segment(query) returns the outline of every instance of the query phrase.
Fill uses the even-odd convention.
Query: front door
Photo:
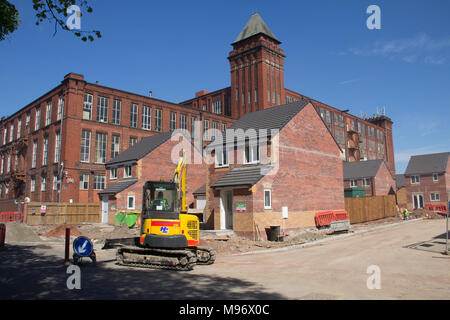
[[[221,206],[220,210],[221,216],[221,229],[225,229],[232,230],[233,228],[233,194],[232,190],[222,190],[221,193]]]
[[[102,199],[102,223],[108,224],[108,204],[109,196],[104,196]]]
[[[424,207],[424,201],[423,194],[414,194],[413,197],[413,201],[414,209],[423,209]]]

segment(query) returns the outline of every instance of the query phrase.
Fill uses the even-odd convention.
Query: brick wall
[[[394,179],[389,170],[384,162],[383,162],[378,171],[374,179],[375,193],[376,196],[388,195],[391,190],[394,191],[396,190],[396,184]]]

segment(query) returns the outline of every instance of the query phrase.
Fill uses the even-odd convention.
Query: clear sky
[[[22,24],[8,39],[0,42],[0,116],[8,116],[59,84],[68,72],[82,73],[87,81],[146,95],[151,89],[155,98],[176,102],[192,98],[196,92],[203,89],[213,91],[230,85],[228,54],[232,49],[231,45],[254,12],[258,12],[280,42],[287,57],[285,61],[285,87],[340,109],[350,109],[350,113],[360,117],[362,112],[370,116],[383,107],[394,123],[394,148],[398,173],[403,173],[410,155],[450,151],[450,0],[371,1],[352,0],[284,1],[154,1],[132,0],[126,1],[88,0],[95,12],[84,15],[81,20],[82,30],[99,29],[104,37],[88,44],[66,32],[60,31],[53,37],[54,26],[46,23],[36,27],[31,1],[10,0],[19,11]],[[369,30],[366,25],[368,5],[377,4],[381,10],[381,30]]]

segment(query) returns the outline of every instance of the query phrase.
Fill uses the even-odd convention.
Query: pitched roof
[[[267,133],[270,133],[270,130],[275,129],[281,130],[289,121],[310,102],[307,100],[296,101],[296,102],[247,113],[232,124],[228,129],[241,129],[245,131],[251,129],[257,134],[261,128],[261,130],[267,130]],[[218,145],[222,145],[223,141],[229,143],[234,143],[234,135],[227,140],[226,134],[226,130],[223,134],[223,140],[217,139],[209,144],[208,147],[212,147]],[[251,134],[251,130],[245,133],[247,134]],[[246,136],[250,139],[256,137]]]
[[[138,181],[138,179],[134,178],[130,178],[132,179],[124,179],[117,182],[111,185],[107,188],[99,192],[99,194],[105,194],[103,195],[110,194],[115,194],[119,193],[124,190]]]
[[[242,166],[234,168],[228,172],[218,181],[211,186],[211,187],[215,188],[219,187],[236,186],[251,186],[258,182],[261,178],[269,172],[272,167],[269,165],[257,165],[253,166]]]
[[[279,43],[281,43],[275,36],[267,26],[262,19],[258,13],[254,13],[244,28],[233,43],[234,44],[238,42],[249,38],[255,35],[260,34],[262,33],[271,38]]]
[[[194,190],[193,195],[201,195],[206,194],[206,184],[203,185],[195,191]]]
[[[450,152],[445,152],[443,153],[437,153],[433,154],[419,155],[411,156],[410,161],[409,159],[408,165],[405,171],[405,175],[419,174],[423,174],[440,173],[447,171],[446,170],[448,159]]]
[[[397,189],[399,189],[403,187],[405,187],[405,178],[404,174],[397,174],[396,173],[395,178]]]
[[[343,172],[344,180],[353,179],[364,178],[375,177],[380,167],[384,161],[383,159],[378,159],[374,160],[363,161],[349,162],[343,162]]]
[[[146,155],[171,138],[172,132],[165,132],[167,133],[162,133],[155,135],[149,136],[144,138],[139,142],[134,145],[121,153],[106,164],[106,168],[112,166],[116,164],[133,161],[140,159]]]

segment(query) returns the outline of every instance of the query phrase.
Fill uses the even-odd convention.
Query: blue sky
[[[91,43],[84,43],[67,32],[60,31],[53,37],[53,26],[47,23],[36,27],[31,1],[11,0],[19,11],[22,24],[7,40],[0,42],[0,74],[1,116],[8,116],[60,83],[66,73],[73,72],[84,74],[87,81],[146,95],[152,89],[154,97],[174,102],[186,100],[202,89],[213,91],[230,85],[228,54],[232,49],[231,44],[254,12],[258,12],[278,39],[287,57],[285,61],[285,87],[341,109],[350,109],[350,113],[360,116],[362,111],[370,116],[379,108],[386,107],[386,113],[394,122],[394,144],[397,172],[403,173],[410,155],[450,151],[450,1],[371,1],[194,1],[123,1],[89,0],[95,12],[83,15],[81,22],[83,30],[99,29],[104,37]],[[381,10],[381,30],[369,30],[366,26],[367,6],[377,4]]]

